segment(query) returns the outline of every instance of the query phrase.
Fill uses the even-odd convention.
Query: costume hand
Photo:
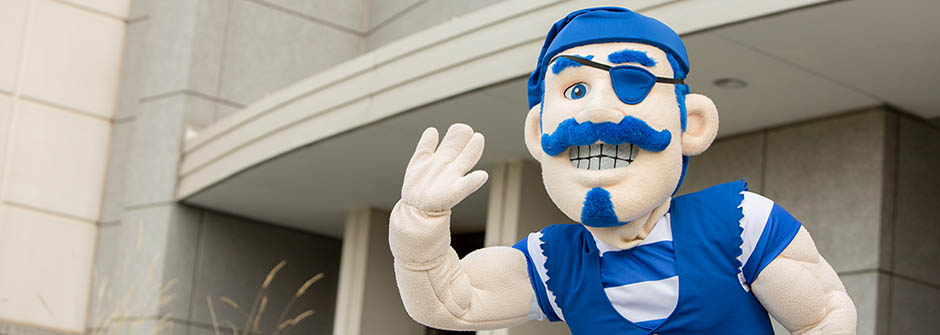
[[[481,158],[484,146],[484,138],[482,134],[476,133],[467,125],[458,123],[451,126],[438,146],[438,131],[433,127],[425,130],[407,167],[402,188],[402,201],[418,209],[429,212],[448,211],[469,195],[479,189],[489,177],[485,171],[479,170],[466,174]]]

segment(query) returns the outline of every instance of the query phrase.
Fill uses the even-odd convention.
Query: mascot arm
[[[481,187],[488,177],[484,171],[467,172],[480,160],[483,149],[483,136],[462,123],[451,126],[439,146],[437,131],[432,127],[425,131],[406,170],[402,191],[402,199],[397,203],[390,216],[389,243],[393,256],[397,282],[404,306],[411,317],[420,323],[441,329],[474,330],[503,328],[521,324],[527,320],[535,296],[530,284],[525,256],[518,250],[508,247],[492,247],[478,250],[459,260],[455,251],[450,246],[450,226],[451,209],[466,197]]]
[[[809,233],[802,226],[798,233],[782,253],[763,270],[751,286],[754,294],[770,313],[777,320],[793,334],[855,334],[856,326],[856,311],[853,303],[847,294],[837,274],[819,253]]]
[[[409,315],[418,322],[436,328],[456,330],[479,330],[505,328],[521,324],[529,319],[529,314],[534,295],[529,282],[525,257],[520,251],[509,247],[490,247],[476,250],[460,261],[455,251],[449,245],[450,238],[449,229],[450,213],[426,213],[399,201],[390,218],[390,244],[395,260],[394,268],[402,300]]]

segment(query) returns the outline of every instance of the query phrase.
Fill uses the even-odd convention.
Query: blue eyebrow
[[[552,68],[552,72],[557,75],[558,74],[565,69],[569,67],[579,67],[583,65],[572,60],[565,58],[559,58],[554,61]],[[573,56],[583,58],[589,60],[593,60],[593,55],[582,56],[578,55],[570,55]]]
[[[655,66],[656,62],[655,60],[648,56],[646,52],[628,49],[623,50],[612,53],[608,56],[608,61],[614,64],[631,63],[638,63],[638,64],[650,67]]]

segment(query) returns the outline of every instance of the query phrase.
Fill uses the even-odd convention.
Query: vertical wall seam
[[[881,211],[881,220],[879,228],[879,256],[883,256],[885,250],[890,253],[885,257],[879,257],[878,268],[883,267],[890,271],[894,271],[894,230],[897,212],[897,203],[899,179],[900,123],[900,114],[884,106],[883,127],[884,135],[882,147],[883,155],[882,160]],[[886,239],[884,235],[888,235]]]
[[[502,222],[499,239],[497,245],[511,244],[515,238],[519,227],[519,215],[521,203],[523,178],[523,161],[512,161],[507,164],[507,180],[506,184],[503,211],[504,218]]]
[[[107,196],[109,180],[112,174],[112,160],[115,156],[115,137],[116,125],[115,121],[118,110],[118,102],[120,98],[121,88],[120,82],[125,65],[128,63],[126,50],[128,45],[129,33],[129,20],[123,20],[124,37],[121,44],[121,51],[122,55],[117,66],[119,71],[118,76],[118,81],[114,88],[116,92],[112,106],[112,112],[108,120],[108,126],[107,153],[105,159],[105,166],[102,172],[101,186],[101,192],[97,214],[99,225],[102,218]],[[94,247],[97,253],[97,238]],[[97,265],[98,264],[93,264],[93,268]]]
[[[767,175],[769,139],[769,130],[762,130],[761,132],[762,140],[760,176],[759,177],[760,185],[760,189],[757,191],[761,194],[765,194],[767,187],[766,185],[767,181],[766,175]]]
[[[30,36],[30,28],[35,15],[37,0],[32,0],[27,4],[26,13],[26,18],[23,23],[22,36],[19,47],[19,54],[14,72],[13,80],[14,84],[11,99],[12,106],[10,112],[9,121],[7,127],[10,131],[6,132],[6,142],[3,154],[3,160],[0,164],[0,200],[7,199],[6,192],[9,187],[3,187],[9,178],[9,166],[12,160],[11,153],[14,143],[13,129],[16,125],[16,121],[20,103],[19,98],[22,68],[23,66]]]
[[[231,23],[233,7],[235,7],[234,0],[229,0],[226,10],[225,23],[223,27],[219,58],[218,63],[218,70],[215,97],[218,101],[215,102],[213,106],[213,114],[212,116],[213,124],[219,120],[218,114],[220,101],[225,99],[221,99],[221,92],[224,81],[224,72],[225,68],[224,63],[226,58],[226,54],[229,36],[229,27]]]
[[[208,216],[206,210],[200,210],[200,213],[197,225],[198,225],[197,229],[196,244],[194,250],[194,256],[193,271],[191,279],[190,302],[186,321],[193,322],[197,294],[198,290],[198,271],[202,257],[202,240],[206,234],[204,232],[207,228],[206,220]],[[191,335],[191,326],[187,326],[186,333],[187,335]]]
[[[491,171],[489,183],[490,183],[490,189],[487,206],[487,213],[484,234],[484,246],[494,246],[499,244],[499,239],[505,208],[504,204],[506,183],[506,164],[499,163],[494,165]]]
[[[889,111],[895,118],[894,142],[893,166],[893,181],[894,185],[891,197],[892,204],[891,227],[891,264],[893,273],[896,262],[897,252],[896,252],[898,211],[897,207],[899,194],[901,146],[901,131],[902,115],[889,109]],[[889,275],[886,302],[885,330],[890,333],[893,315],[893,289],[894,275]],[[876,330],[878,329],[877,324],[877,311],[876,314]]]
[[[98,267],[97,257],[100,247],[100,242],[101,228],[100,222],[94,233],[95,237],[92,248],[93,250],[92,255],[91,276],[88,287],[88,300],[86,301],[85,312],[86,310],[83,330],[84,329],[86,330],[91,327],[92,317],[92,302],[95,298],[95,280],[97,276],[96,274]],[[100,221],[100,214],[99,219]]]
[[[360,24],[359,29],[362,33],[359,37],[359,53],[360,55],[364,54],[366,50],[367,40],[367,33],[369,29],[369,25],[371,20],[371,12],[373,5],[373,0],[362,0],[362,10],[360,18]]]

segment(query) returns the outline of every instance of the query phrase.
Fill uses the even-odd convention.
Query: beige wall
[[[92,267],[115,102],[129,0],[2,0],[0,4],[0,181],[0,304],[0,323],[12,323],[69,332],[82,331],[86,321]]]

